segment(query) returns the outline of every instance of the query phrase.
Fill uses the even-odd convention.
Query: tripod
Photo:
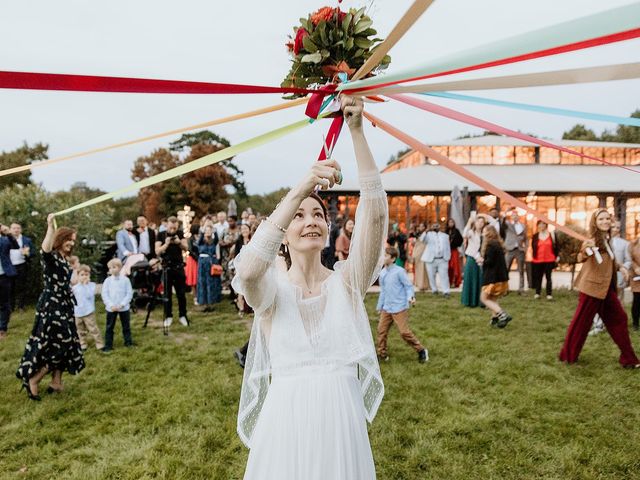
[[[163,292],[160,296],[157,292],[157,289],[155,284],[150,280],[151,286],[151,293],[149,301],[146,308],[147,312],[143,326],[143,328],[146,328],[152,311],[154,310],[157,303],[162,303],[164,309],[164,305],[168,300],[167,295],[166,288],[163,288]],[[166,269],[162,267],[161,279],[161,283],[164,287],[166,284]],[[165,326],[163,321],[163,334],[168,336],[168,327]]]

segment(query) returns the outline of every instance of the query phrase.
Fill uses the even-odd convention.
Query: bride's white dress
[[[255,316],[246,362],[238,418],[238,433],[250,450],[244,480],[375,480],[375,469],[367,432],[366,420],[372,421],[383,396],[384,391],[368,319],[363,302],[364,294],[379,273],[382,249],[387,229],[387,200],[378,174],[361,178],[361,192],[348,260],[336,263],[335,270],[324,283],[319,296],[304,299],[300,289],[290,282],[286,272],[276,269],[274,262],[284,234],[267,222],[263,222],[252,239],[235,260],[236,272],[232,285],[254,309]]]

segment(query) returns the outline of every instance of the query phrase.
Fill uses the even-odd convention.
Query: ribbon
[[[271,131],[235,145],[202,157],[198,159],[129,185],[120,189],[104,194],[61,211],[55,213],[56,216],[64,214],[103,202],[122,195],[177,177],[196,170],[203,167],[215,164],[252,149],[292,133],[310,124],[309,119],[306,119]]]
[[[461,122],[476,126],[496,133],[520,139],[541,146],[554,149],[577,156],[620,168],[636,173],[640,173],[639,171],[629,167],[612,163],[603,159],[584,154],[568,148],[559,146],[541,139],[530,136],[466,114],[405,95],[388,95],[388,97],[399,101],[420,109]]]
[[[525,203],[466,169],[452,160],[410,136],[367,112],[364,112],[364,116],[375,126],[379,127],[386,132],[425,156],[434,160],[458,175],[470,181],[484,189],[488,192],[510,203],[515,206],[524,210],[547,223],[554,226],[560,231],[568,235],[581,241],[585,241],[588,239],[567,227],[559,224],[531,208]]]
[[[356,90],[361,91],[411,81],[470,71],[565,53],[640,37],[640,30],[638,26],[640,15],[640,1],[632,4],[572,20],[493,42],[477,47],[442,57],[415,69],[402,71],[397,73],[353,82],[338,90]],[[536,45],[536,50],[532,52],[531,47]]]
[[[415,0],[411,6],[399,21],[384,41],[376,47],[373,53],[353,76],[351,81],[356,81],[364,77],[379,64],[392,47],[398,42],[411,27],[430,6],[434,0]]]
[[[212,126],[243,119],[249,118],[263,114],[289,108],[303,104],[307,102],[307,98],[303,98],[267,107],[222,118],[211,121],[188,126],[120,143],[81,152],[74,154],[11,168],[0,171],[0,177],[49,165],[62,162],[84,156],[107,151],[121,147],[132,145],[159,138],[181,133],[188,131]]]
[[[370,94],[405,93],[419,93],[449,91],[472,90],[503,89],[572,84],[620,80],[640,78],[640,63],[630,63],[626,64],[611,65],[545,72],[464,80],[428,83],[408,86],[386,87],[366,91]]]
[[[564,116],[607,122],[611,122],[619,124],[640,127],[640,118],[626,117],[622,117],[595,113],[541,106],[529,104],[498,100],[481,97],[456,94],[445,92],[436,93],[423,93],[423,95],[452,99],[503,107],[527,111]]]
[[[305,111],[305,115],[312,119],[317,119],[322,109],[326,106],[324,103],[325,97],[334,93],[338,85],[334,83],[330,83],[313,92],[308,102],[307,107]]]
[[[235,84],[149,79],[62,74],[23,72],[0,71],[0,88],[38,90],[52,90],[98,92],[177,94],[256,94],[283,93],[302,94],[315,93],[316,90],[288,87],[275,87]]]
[[[325,145],[330,147],[336,144],[340,134],[344,122],[344,118],[340,111],[340,115],[333,118],[330,128],[326,137]],[[318,161],[327,160],[327,152],[323,144],[323,147],[318,157]]]

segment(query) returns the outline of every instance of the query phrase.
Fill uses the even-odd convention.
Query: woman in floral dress
[[[67,227],[55,229],[53,225],[53,214],[47,217],[48,227],[46,235],[42,243],[42,259],[44,288],[37,303],[35,321],[16,375],[22,382],[30,399],[39,400],[39,383],[47,373],[51,373],[52,381],[47,389],[48,393],[60,392],[63,388],[62,375],[64,371],[75,374],[81,371],[85,365],[74,319],[74,298],[70,285],[71,269],[67,261],[75,245],[76,231]]]

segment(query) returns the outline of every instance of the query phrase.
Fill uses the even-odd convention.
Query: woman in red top
[[[556,267],[559,260],[559,255],[557,243],[555,237],[552,232],[549,232],[547,224],[540,219],[537,223],[537,231],[532,238],[532,275],[533,285],[535,289],[535,299],[540,298],[543,275],[546,279],[546,292],[548,300],[552,300],[552,270]]]

